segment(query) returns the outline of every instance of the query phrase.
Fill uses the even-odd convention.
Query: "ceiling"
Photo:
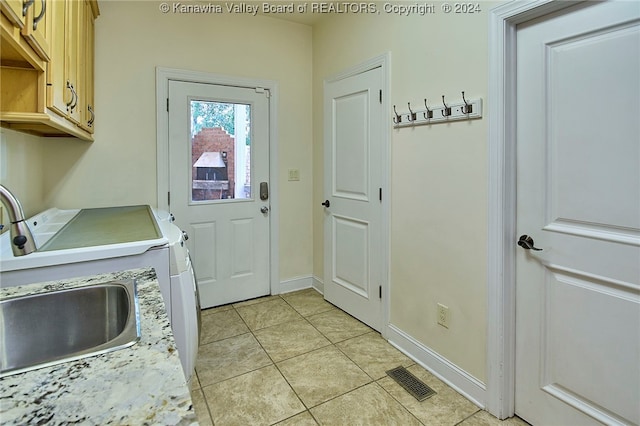
[[[254,3],[260,6],[260,10],[258,14],[288,21],[308,25],[313,25],[325,17],[328,14],[318,13],[312,13],[309,5],[312,2],[302,1],[287,2],[277,1],[268,1],[270,2]],[[285,3],[285,5],[289,5],[293,4],[294,8],[294,12],[268,13],[264,13],[263,8],[263,3],[267,3],[274,5]],[[306,12],[301,11],[305,3],[306,5]]]

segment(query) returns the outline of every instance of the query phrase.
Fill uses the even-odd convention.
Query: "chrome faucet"
[[[36,246],[35,241],[26,222],[21,204],[13,194],[4,186],[0,184],[0,202],[6,206],[10,224],[10,236],[12,249],[14,256],[20,256],[29,254],[36,251]]]

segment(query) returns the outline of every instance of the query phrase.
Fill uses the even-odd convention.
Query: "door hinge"
[[[167,98],[166,101],[166,109],[168,113],[169,111],[169,98]]]
[[[379,286],[379,298],[382,299],[382,286]]]
[[[382,201],[382,189],[380,186],[379,191],[379,201]]]
[[[382,89],[380,89],[379,92],[379,101],[381,105],[382,103]]]
[[[170,205],[170,192],[168,192],[167,195],[167,204]]]
[[[262,87],[256,87],[255,89],[256,93],[264,93],[268,99],[270,96],[270,90]]]

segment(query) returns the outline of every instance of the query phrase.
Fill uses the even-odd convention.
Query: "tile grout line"
[[[271,363],[260,367],[254,367],[247,371],[221,381],[202,386],[199,376],[195,371],[199,386],[194,390],[199,390],[204,400],[209,420],[215,424],[209,402],[205,394],[205,388],[269,367],[274,366],[291,391],[302,404],[303,410],[277,422],[272,425],[287,421],[306,412],[316,424],[321,424],[311,411],[311,410],[349,394],[373,383],[407,412],[421,425],[425,424],[404,404],[380,383],[389,376],[387,375],[377,379],[368,373],[350,356],[338,345],[374,332],[380,335],[380,333],[358,320],[341,309],[325,301],[329,305],[326,310],[312,311],[321,307],[316,305],[318,301],[303,298],[297,303],[298,309],[294,306],[298,298],[291,297],[292,303],[281,295],[266,296],[264,300],[251,303],[241,302],[229,305],[230,307],[218,312],[232,311],[238,316],[248,331],[221,339],[212,341],[202,346],[220,342],[250,333]],[[278,364],[322,349],[330,348],[332,346],[370,379],[370,381],[312,406],[308,407],[283,373]],[[322,337],[327,340],[328,344],[289,357],[276,362],[272,355],[266,350],[256,333],[271,327],[277,327],[287,323],[287,321],[254,330],[249,325],[243,316],[239,313],[239,308],[249,307],[272,301],[277,301],[278,299],[284,302],[284,306],[291,308],[295,312]],[[309,319],[315,316],[328,313],[334,309],[347,315],[351,318],[366,326],[367,330],[359,334],[334,342],[314,324]],[[447,423],[451,425],[461,426],[485,410],[476,407],[475,411],[456,423]],[[306,316],[302,313],[307,307],[310,312]],[[340,329],[350,330],[350,327],[340,327]],[[418,364],[414,361],[407,368]],[[327,328],[329,333],[333,329]],[[365,359],[364,365],[368,365]]]
[[[319,424],[313,415],[310,410],[296,391],[291,384],[284,375],[277,364],[271,356],[255,334],[253,330],[247,325],[248,328],[262,349],[267,355],[282,378],[287,384],[296,397],[305,408],[306,409],[289,417],[281,420],[273,424],[274,425],[281,422],[299,415],[305,412],[309,413],[317,424]],[[295,310],[282,296],[278,295],[286,304]],[[297,310],[296,312],[306,321],[306,317],[302,316]],[[242,316],[238,313],[243,320]]]
[[[380,336],[382,334],[368,326],[369,330],[363,333],[337,342],[333,342],[323,333],[308,320],[307,316],[303,316],[308,323],[322,335],[329,340],[331,344],[350,361],[355,365],[366,375],[371,379],[371,381],[348,391],[342,394],[336,396],[313,407],[308,407],[308,412],[312,408],[317,407],[335,399],[343,396],[356,390],[373,383],[385,393],[391,397],[395,401],[412,417],[421,424],[423,424],[411,411],[410,409],[403,404],[382,386],[377,382],[389,376],[384,376],[378,379],[374,378],[369,374],[353,359],[336,344],[346,342],[349,340],[361,337],[367,334],[374,333]],[[344,312],[344,311],[335,305],[331,304],[334,308]],[[310,316],[326,312],[329,310],[308,315]],[[361,323],[363,323],[356,318],[345,312],[345,313]],[[284,300],[294,309],[296,308]],[[411,365],[415,365],[414,361]],[[301,315],[303,314],[296,310]]]
[[[274,366],[292,391],[305,408],[304,410],[289,417],[290,418],[279,420],[276,424],[304,413],[308,412],[315,422],[319,423],[315,416],[311,413],[311,409],[317,407],[369,385],[374,384],[381,389],[395,401],[419,423],[423,424],[413,413],[383,387],[378,382],[386,377],[376,379],[369,374],[354,360],[337,345],[352,339],[358,338],[370,333],[380,333],[369,327],[362,334],[358,334],[342,340],[334,342],[309,320],[309,317],[328,312],[334,309],[344,312],[339,308],[334,305],[329,309],[304,315],[284,298],[280,295],[276,298],[269,298],[261,302],[258,302],[247,305],[236,306],[232,304],[229,310],[233,310],[240,318],[243,323],[246,327],[248,332],[207,343],[208,344],[215,343],[250,333],[271,362],[271,365],[262,366],[215,383],[203,386],[199,380],[200,387],[208,412],[210,421],[214,424],[209,404],[204,392],[204,388],[210,386],[257,371],[270,366]],[[329,342],[327,345],[317,348],[308,351],[279,361],[283,362],[298,356],[306,355],[315,351],[332,346],[347,359],[351,362],[370,379],[368,382],[313,406],[308,406],[302,399],[284,375],[277,363],[262,344],[255,333],[269,327],[253,330],[240,313],[237,308],[245,306],[251,306],[278,299],[282,300],[323,337]],[[270,327],[275,327],[282,324],[275,324]],[[349,316],[357,321],[354,317]]]
[[[214,426],[216,426],[209,406],[209,402],[204,391],[205,387],[214,385],[243,375],[252,372],[256,371],[269,366],[264,366],[262,367],[256,368],[249,371],[226,379],[218,382],[204,386],[203,387],[198,375],[198,382],[200,385],[200,389],[208,411],[209,419]],[[275,365],[272,358],[269,355],[264,349],[258,340],[245,320],[233,304],[230,304],[231,308],[227,310],[232,310],[236,313],[243,323],[247,328],[248,332],[218,340],[207,343],[208,344],[219,342],[246,334],[250,333],[253,337],[258,343],[262,349],[269,358],[273,365]],[[219,312],[225,312],[224,310]],[[256,302],[259,303],[264,303],[262,302]],[[197,370],[196,373],[197,376]]]

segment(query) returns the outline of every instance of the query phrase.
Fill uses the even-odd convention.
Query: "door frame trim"
[[[382,153],[383,158],[381,174],[381,184],[383,196],[381,218],[381,237],[382,241],[381,246],[382,272],[383,282],[379,283],[382,287],[382,313],[380,334],[387,340],[389,336],[390,301],[391,292],[390,263],[390,211],[391,201],[390,180],[391,158],[391,145],[392,127],[387,123],[391,123],[383,111],[391,111],[390,97],[391,89],[391,51],[382,54],[355,65],[325,78],[323,84],[323,106],[326,99],[324,99],[325,87],[328,83],[334,82],[366,72],[379,67],[382,69],[382,114],[383,138],[382,142],[383,146]],[[323,145],[327,143],[327,135],[325,130]],[[326,196],[326,188],[322,191]]]
[[[278,113],[277,109],[278,101],[278,82],[269,80],[244,78],[203,72],[161,67],[156,67],[156,113],[157,175],[157,197],[158,209],[168,211],[168,204],[167,195],[169,191],[169,117],[166,105],[169,93],[169,81],[178,81],[239,87],[244,88],[263,88],[269,90],[269,182],[270,202],[269,227],[270,249],[269,274],[271,294],[280,294],[279,265],[279,216],[278,165],[278,125]]]
[[[491,10],[489,14],[489,67],[488,98],[495,100],[489,103],[488,150],[488,247],[487,270],[487,389],[485,409],[501,420],[515,415],[515,350],[516,346],[515,309],[516,190],[516,64],[517,25],[522,23],[580,3],[555,0],[525,0],[507,3]]]

